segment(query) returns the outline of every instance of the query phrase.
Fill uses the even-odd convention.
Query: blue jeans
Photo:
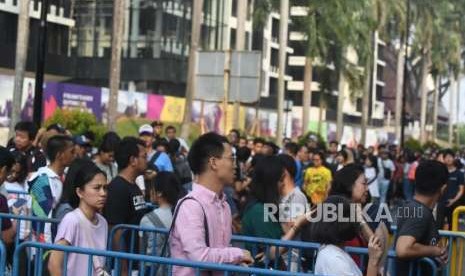
[[[409,179],[408,178],[404,178],[403,183],[403,189],[405,200],[409,200],[413,199],[414,193],[414,183],[411,183]]]
[[[387,195],[389,188],[390,180],[387,180],[383,179],[379,181],[380,199],[380,203],[385,203],[386,201]]]

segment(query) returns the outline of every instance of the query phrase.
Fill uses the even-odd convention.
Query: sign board
[[[258,101],[259,97],[261,55],[261,51],[231,51],[230,65],[226,64],[226,59],[229,52],[221,51],[208,51],[206,52],[198,52],[196,68],[196,75],[195,84],[196,86],[195,99],[207,101],[223,101],[225,92],[224,89],[225,68],[230,68],[230,72],[228,101],[233,102],[238,101],[244,103],[253,103]]]

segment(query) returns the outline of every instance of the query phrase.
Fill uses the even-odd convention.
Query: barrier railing
[[[3,242],[0,241],[0,276],[4,276],[5,274],[6,263],[7,253],[6,248]]]
[[[41,260],[43,256],[43,252],[49,250],[60,251],[64,252],[63,272],[66,274],[69,257],[70,254],[80,254],[88,256],[87,268],[84,264],[78,264],[82,266],[82,275],[92,275],[93,271],[93,257],[96,256],[104,257],[108,259],[112,259],[119,263],[122,260],[129,260],[140,263],[140,269],[136,275],[146,275],[145,264],[150,264],[160,266],[162,265],[168,267],[168,271],[167,275],[172,275],[172,266],[182,267],[186,267],[194,269],[196,275],[201,275],[201,271],[210,271],[223,272],[222,275],[242,274],[251,275],[264,275],[287,276],[295,275],[300,276],[309,276],[309,274],[285,272],[225,264],[218,264],[181,260],[161,257],[151,256],[129,253],[99,250],[42,243],[32,242],[24,242],[15,249],[13,267],[13,276],[20,275],[19,259],[22,251],[28,248],[34,248],[40,253],[35,256],[39,260],[34,268],[34,275],[42,275],[44,270],[44,266]],[[116,265],[115,270],[111,271],[113,275],[121,275],[121,267]]]
[[[441,238],[441,242],[443,246],[448,244],[449,256],[450,261],[444,269],[443,275],[463,275],[463,263],[465,236],[465,232],[449,231],[445,231],[441,230],[439,233]]]
[[[285,270],[291,272],[314,271],[316,255],[321,244],[298,241],[288,241],[245,236],[233,235],[232,240],[232,244],[239,244],[239,247],[245,247],[245,245],[252,245],[251,252],[252,256],[256,256],[259,251],[265,253],[265,258],[263,264],[263,268],[271,268],[277,270],[282,270],[278,261],[271,260],[279,260],[279,251],[274,249],[275,255],[271,256],[271,247],[285,248],[287,252],[295,251],[297,258],[291,259],[292,254],[287,254],[284,259],[286,266]],[[165,239],[168,233],[167,229],[147,227],[141,227],[133,225],[116,225],[111,232],[108,241],[108,249],[112,248],[113,238],[117,230],[122,231],[122,236],[126,235],[130,235],[130,244],[127,248],[129,252],[134,252],[135,246],[133,237],[138,235],[141,232],[154,234],[156,239],[164,235]],[[368,252],[368,248],[346,247],[345,250],[352,255],[358,255],[361,261],[361,271],[365,270],[364,264],[367,262]],[[396,254],[394,250],[389,250],[386,263],[384,268],[385,272],[394,269]],[[433,276],[437,274],[437,267],[434,261],[428,258],[423,258],[418,262],[423,263],[431,269]],[[125,246],[126,239],[123,238],[119,241],[121,246]],[[152,245],[152,252],[157,252],[153,246],[157,243],[154,241]],[[415,266],[414,261],[411,266]],[[311,257],[310,260],[305,258]],[[412,272],[411,276],[415,276]]]
[[[451,260],[450,264],[451,266],[451,271],[459,273],[454,275],[462,275],[463,269],[464,246],[464,238],[463,238],[459,241],[452,243],[452,251]],[[460,215],[465,213],[465,206],[460,206],[456,208],[455,209],[452,216],[452,231],[455,231],[453,232],[459,231],[459,217]],[[459,248],[458,250],[456,249]]]
[[[51,224],[58,225],[59,221],[55,219],[43,218],[32,216],[13,215],[13,214],[0,213],[0,230],[2,226],[3,219],[8,219],[16,221],[16,230],[15,243],[16,247],[21,241],[28,240],[32,240],[36,235],[36,237],[44,234],[43,230],[46,224]],[[35,229],[32,229],[31,223],[35,223],[36,225]]]

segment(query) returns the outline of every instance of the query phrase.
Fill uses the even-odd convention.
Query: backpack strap
[[[147,217],[154,227],[164,227],[164,225],[158,216],[152,212],[146,213]]]
[[[193,200],[197,202],[201,207],[203,212],[204,220],[205,238],[206,246],[208,247],[210,246],[209,239],[209,232],[207,219],[205,211],[202,204],[196,199],[194,197],[188,196],[179,201],[175,210],[173,217],[171,226],[167,236],[168,237],[164,245],[161,253],[161,257],[164,257],[165,251],[166,253],[166,248],[169,238],[171,235],[174,228],[179,210],[182,204],[183,203],[187,200]]]
[[[173,217],[172,223],[166,239],[161,252],[160,257],[165,257],[166,250],[168,242],[169,242],[169,238],[171,235],[175,225],[177,216],[180,208],[182,204],[183,203],[187,200],[193,200],[197,202],[200,206],[202,209],[204,220],[205,238],[205,242],[207,247],[210,247],[209,236],[209,232],[208,223],[204,207],[203,206],[198,200],[191,196],[187,196],[179,201],[176,207]],[[208,271],[208,275],[212,275],[212,271]],[[158,266],[156,271],[157,271],[159,266]]]

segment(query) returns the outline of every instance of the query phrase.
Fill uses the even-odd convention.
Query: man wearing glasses
[[[208,133],[199,137],[194,143],[188,157],[189,164],[195,177],[191,192],[184,198],[179,201],[174,216],[172,230],[170,234],[170,250],[172,258],[215,263],[230,264],[249,264],[253,262],[250,252],[237,248],[230,247],[232,231],[232,220],[231,211],[223,191],[225,186],[233,182],[235,177],[235,157],[232,152],[232,148],[225,137],[214,133]],[[193,269],[182,267],[173,267],[173,275],[194,275]],[[223,272],[216,272],[212,275],[223,275]]]

